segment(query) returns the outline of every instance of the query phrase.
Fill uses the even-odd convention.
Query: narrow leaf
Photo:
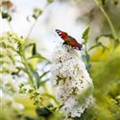
[[[39,82],[39,87],[44,85],[49,79],[42,81]]]
[[[41,79],[51,71],[47,71],[43,73],[39,78],[40,79]]]
[[[110,50],[100,42],[97,43],[97,44],[89,48],[88,51],[89,51],[97,47],[102,47],[103,49],[102,53],[106,50]]]
[[[94,45],[87,50],[90,51],[95,48],[101,46],[101,42],[97,43],[96,45]]]
[[[38,53],[32,56],[27,59],[28,60],[32,59],[37,58],[44,60],[46,60],[46,58],[41,55]]]
[[[36,48],[36,44],[35,43],[31,43],[25,46],[25,50],[30,47],[32,47],[32,55],[35,55],[37,53]]]
[[[37,8],[36,7],[33,11],[33,15],[31,16],[35,19],[39,19],[38,18],[43,12],[41,9]]]
[[[35,55],[37,53],[36,48],[36,44],[34,44],[33,47],[32,51],[32,55]]]
[[[39,77],[40,77],[38,73],[39,72],[34,71],[32,72],[35,78],[36,82],[37,88],[39,88]]]
[[[96,43],[98,43],[101,37],[107,37],[111,39],[113,39],[114,38],[112,34],[103,34],[99,36],[95,39]]]
[[[89,35],[90,27],[87,27],[84,32],[83,31],[82,37],[84,40],[83,44],[86,44],[88,41]]]

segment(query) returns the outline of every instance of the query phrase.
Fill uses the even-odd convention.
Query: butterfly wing
[[[56,29],[56,31],[61,38],[68,44],[73,44],[78,42],[72,37],[67,34],[67,33],[60,30]]]
[[[70,36],[68,36],[67,40],[68,38],[68,43],[72,45],[76,45],[77,43],[77,41],[75,40],[76,39]]]
[[[77,42],[76,39],[72,38],[74,37],[68,36],[67,40],[66,41],[67,44],[76,49],[81,50],[82,46],[82,45]]]
[[[68,34],[67,33],[60,30],[56,29],[56,31],[60,37],[64,40],[66,40],[64,39],[68,37]]]
[[[75,39],[67,34],[67,33],[60,30],[56,29],[56,31],[61,38],[65,41],[65,44],[69,45],[74,48],[77,49],[81,50],[82,45],[78,43]]]

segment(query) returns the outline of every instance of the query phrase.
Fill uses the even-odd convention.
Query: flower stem
[[[87,45],[85,43],[85,51],[84,49],[85,55],[88,55]],[[89,65],[89,62],[86,57],[86,64]]]
[[[29,81],[32,87],[33,85],[34,87],[34,79],[32,78],[34,78],[32,74],[31,70],[27,62],[26,61],[24,54],[24,53],[23,51],[20,55],[22,59],[22,63],[24,64],[25,68],[26,71],[29,77]]]
[[[36,20],[35,21],[31,27],[25,39],[26,41],[28,39],[32,32],[36,24],[38,19]]]
[[[112,32],[114,38],[117,39],[117,34],[113,24],[107,13],[105,11],[101,4],[97,1],[99,0],[95,0],[96,5],[97,4],[104,15],[108,22]]]

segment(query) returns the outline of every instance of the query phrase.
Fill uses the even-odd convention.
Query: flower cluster
[[[5,89],[8,89],[12,91],[16,91],[16,90],[18,87],[18,85],[14,83],[17,83],[18,81],[18,75],[20,79],[24,79],[22,78],[25,77],[25,80],[27,76],[21,71],[24,69],[24,66],[21,59],[20,51],[23,43],[23,39],[19,38],[16,34],[9,32],[4,34],[0,37],[0,58],[1,56],[0,63],[0,82],[2,83],[2,87]],[[21,77],[22,76],[24,77]]]
[[[23,44],[23,39],[22,39],[16,35],[17,34],[10,32],[8,32],[4,34],[0,37],[0,58],[1,56],[0,63],[0,91],[1,93],[0,98],[1,102],[0,107],[2,107],[2,113],[0,118],[2,119],[6,119],[7,120],[12,119],[12,118],[15,114],[16,113],[21,113],[24,108],[24,106],[23,105],[16,102],[13,97],[13,93],[17,93],[19,89],[19,85],[24,81],[28,80],[28,76],[24,71],[25,66],[24,65],[22,61],[21,55],[21,51]],[[11,118],[8,117],[11,116]],[[7,113],[7,117],[6,115]]]
[[[55,49],[53,54],[52,61],[52,66],[51,70],[52,74],[52,83],[55,87],[56,85],[56,99],[62,103],[61,111],[65,114],[66,118],[70,117],[72,118],[76,117],[80,117],[81,115],[84,111],[91,103],[93,99],[92,98],[93,84],[91,79],[87,71],[83,62],[82,61],[80,56],[78,52],[71,47],[67,45],[59,44]]]
[[[4,63],[3,64],[0,68],[0,72],[5,71],[8,73],[17,72],[17,66],[20,66],[21,62],[20,62],[21,60],[20,55],[18,53],[20,50],[20,46],[22,43],[22,39],[19,38],[14,34],[10,32],[7,33],[0,37],[0,55],[2,59],[1,58],[0,63]]]

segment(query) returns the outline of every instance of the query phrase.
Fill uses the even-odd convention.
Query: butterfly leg
[[[67,44],[67,42],[64,42],[63,45]]]

